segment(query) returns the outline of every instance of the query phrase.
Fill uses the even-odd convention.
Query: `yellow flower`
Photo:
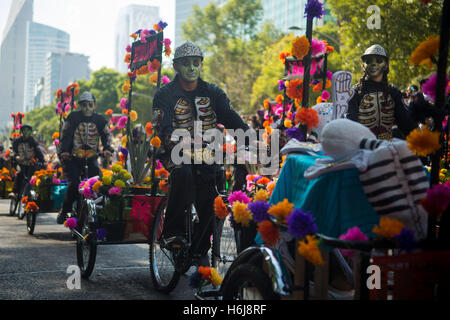
[[[400,234],[404,226],[405,225],[401,222],[395,219],[391,219],[386,217],[381,217],[379,223],[379,227],[378,225],[374,226],[372,232],[378,235],[382,236],[386,238],[392,238],[395,236]]]
[[[125,182],[121,180],[116,180],[114,184],[115,188],[116,187],[124,188],[125,186]]]
[[[123,169],[122,168],[119,164],[114,164],[111,169],[112,169],[113,172],[117,174],[117,173],[121,173],[119,172]]]
[[[439,179],[442,180],[443,180],[447,177],[443,174],[441,172],[439,175]]]
[[[285,119],[284,124],[285,127],[287,128],[291,128],[292,126],[292,121],[289,119]]]
[[[134,110],[129,113],[130,118],[132,121],[136,121],[138,119],[138,115],[136,111],[135,112]]]
[[[440,42],[440,36],[431,37],[424,41],[419,44],[416,48],[411,55],[410,60],[410,64],[415,65],[427,65],[430,69],[432,66],[432,62],[431,58],[435,56],[439,50]]]
[[[223,280],[221,276],[220,276],[215,268],[211,268],[211,282],[213,286],[217,287],[221,285]]]
[[[233,217],[236,223],[240,223],[244,226],[248,226],[249,222],[253,219],[252,216],[251,212],[247,209],[247,204],[239,202],[240,201],[235,201],[232,207]]]
[[[441,173],[443,174],[447,174],[447,169],[441,169],[440,172]]]
[[[316,235],[310,236],[312,235],[306,235],[307,244],[304,240],[299,242],[298,250],[299,254],[300,254],[305,257],[305,259],[315,265],[323,265],[324,263],[322,256],[318,247],[318,241],[315,236]]]
[[[269,193],[263,189],[259,189],[256,193],[254,197],[254,201],[266,201],[268,199],[269,195]]]
[[[287,199],[284,199],[283,201],[271,207],[268,211],[269,214],[277,218],[280,222],[284,223],[286,222],[286,218],[290,215],[294,207],[294,204],[290,203]]]
[[[301,36],[303,37],[297,37],[293,40],[292,45],[292,49],[291,51],[293,56],[295,56],[298,60],[302,60],[304,56],[308,54],[310,48],[310,44],[309,41],[306,36]]]
[[[146,179],[145,177],[143,181],[147,183],[148,182],[150,182],[150,178],[151,180],[150,176],[147,176]]]
[[[112,177],[110,176],[103,176],[102,180],[104,185],[108,185],[107,186],[111,185],[112,179]]]
[[[112,176],[113,174],[114,173],[110,170],[107,170],[102,168],[102,172],[103,176]]]
[[[36,186],[40,186],[40,185],[42,181],[39,179],[37,179],[36,182]]]
[[[97,181],[92,187],[92,190],[97,193],[98,193],[100,188],[102,184],[102,182],[101,181]]]
[[[419,129],[415,129],[410,133],[406,139],[407,144],[409,149],[418,155],[418,156],[425,157],[430,154],[431,154],[440,149],[440,142],[439,144],[440,133],[431,131],[425,128],[421,130]]]
[[[132,178],[132,175],[128,173],[127,173],[125,174],[124,175],[124,179],[128,180]]]
[[[131,87],[130,83],[129,81],[125,81],[123,86],[122,87],[122,91],[125,92],[125,93],[130,91]]]

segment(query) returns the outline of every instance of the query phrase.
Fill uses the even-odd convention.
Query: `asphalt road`
[[[195,300],[194,295],[188,284],[188,276],[193,272],[193,268],[183,277],[175,290],[170,295],[162,294],[153,289],[150,276],[148,257],[149,252],[148,245],[137,244],[129,245],[116,245],[98,246],[95,268],[89,280],[81,280],[81,289],[70,290],[67,285],[67,281],[71,274],[66,272],[70,265],[77,265],[75,243],[69,231],[61,225],[56,224],[56,212],[38,214],[34,235],[28,235],[26,227],[26,220],[18,220],[17,216],[9,217],[9,199],[0,199],[0,300]]]

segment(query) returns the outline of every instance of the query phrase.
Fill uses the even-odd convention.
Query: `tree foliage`
[[[214,3],[211,3],[201,10],[198,6],[194,6],[194,13],[182,26],[184,39],[194,42],[200,46],[204,52],[205,56],[203,78],[218,85],[224,89],[232,103],[237,110],[250,112],[255,110],[261,102],[251,100],[253,84],[261,74],[261,67],[264,63],[262,53],[267,47],[281,39],[283,35],[271,26],[264,25],[260,26],[263,11],[259,0],[231,0],[221,7]]]
[[[390,65],[389,81],[401,88],[408,86],[412,80],[429,75],[430,70],[423,67],[411,66],[408,61],[412,52],[419,43],[431,36],[439,34],[442,1],[432,1],[429,5],[425,5],[420,1],[404,1],[379,0],[363,1],[341,0],[328,0],[327,3],[337,18],[339,30],[339,37],[342,44],[341,51],[342,57],[346,57],[343,61],[343,68],[350,71],[354,74],[354,79],[359,79],[361,75],[361,62],[360,57],[366,49],[373,44],[378,44],[384,47],[389,55]],[[368,12],[368,6],[375,5],[380,8],[380,29],[370,29],[367,22],[369,19],[369,26],[374,12]]]

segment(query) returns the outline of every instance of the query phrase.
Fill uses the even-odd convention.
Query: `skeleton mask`
[[[383,74],[387,67],[387,61],[384,57],[376,55],[370,55],[363,58],[363,67],[366,72],[369,76],[371,78],[375,78],[379,76],[381,74]]]
[[[200,76],[201,71],[203,66],[202,61],[200,57],[186,57],[181,59],[176,62],[176,70],[180,75],[183,80],[187,82],[193,82],[197,81]]]
[[[93,114],[96,106],[94,102],[90,102],[84,101],[80,103],[80,107],[82,111],[84,116],[89,117],[91,117]]]

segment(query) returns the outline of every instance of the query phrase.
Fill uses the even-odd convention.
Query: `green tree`
[[[366,49],[373,44],[379,44],[385,48],[389,56],[390,66],[389,81],[401,88],[408,86],[412,80],[429,75],[430,69],[409,65],[409,57],[418,44],[429,37],[438,34],[441,14],[442,1],[432,1],[428,6],[419,1],[402,1],[380,0],[361,1],[343,0],[328,0],[327,3],[336,17],[339,28],[339,37],[341,41],[341,51],[343,58],[343,68],[352,72],[356,80],[361,77],[361,62],[360,57]],[[380,10],[380,29],[369,29],[367,21],[370,25],[372,12],[367,11],[370,5],[377,5]]]
[[[262,52],[270,45],[281,39],[282,34],[269,26],[259,27],[263,13],[260,0],[231,0],[221,7],[212,2],[201,10],[198,6],[194,6],[194,13],[182,27],[184,39],[194,42],[203,49],[205,56],[203,77],[208,81],[215,83],[224,89],[236,109],[250,111],[255,109],[257,103],[253,104],[251,98],[253,84],[261,73]]]

